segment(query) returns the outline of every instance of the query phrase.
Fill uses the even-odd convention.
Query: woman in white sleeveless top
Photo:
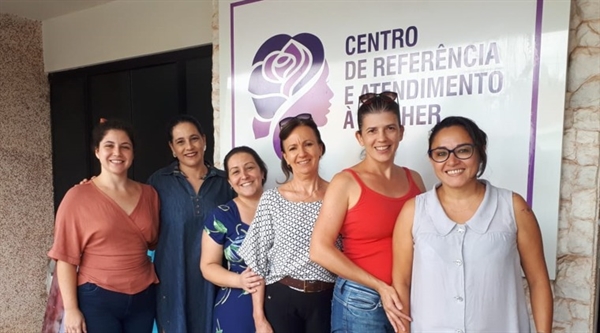
[[[553,303],[549,279],[544,259],[541,233],[534,214],[521,196],[508,190],[495,187],[485,180],[478,179],[485,170],[487,159],[486,150],[487,136],[475,123],[465,117],[447,117],[433,128],[429,140],[429,156],[436,175],[440,181],[433,189],[406,203],[398,219],[394,233],[394,255],[393,282],[405,306],[410,304],[410,314],[413,320],[410,324],[412,332],[531,332],[530,323],[521,275],[522,268],[529,285],[533,318],[537,332],[551,332]]]

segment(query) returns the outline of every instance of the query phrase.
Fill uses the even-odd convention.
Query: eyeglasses
[[[290,121],[295,120],[293,119],[304,120],[312,120],[312,115],[309,113],[302,113],[295,116],[283,118],[283,119],[279,121],[279,128],[281,129],[290,123]]]
[[[461,144],[451,150],[443,147],[428,150],[428,154],[431,159],[435,162],[440,163],[447,161],[452,152],[455,156],[455,157],[461,160],[465,160],[471,158],[475,150],[475,144]]]
[[[359,96],[359,102],[362,104],[367,104],[367,105],[372,103],[376,97],[380,97],[388,102],[395,102],[398,96],[399,95],[395,92],[391,91],[385,91],[378,94],[376,93],[367,93]]]

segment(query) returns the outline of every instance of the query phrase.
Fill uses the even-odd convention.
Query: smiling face
[[[181,165],[193,168],[200,166],[204,163],[204,153],[206,142],[205,138],[192,123],[186,122],[182,122],[173,127],[172,132],[172,140],[169,145],[174,155],[179,161]]]
[[[290,166],[294,174],[309,174],[313,173],[317,175],[320,157],[323,155],[323,147],[319,144],[315,132],[308,126],[301,125],[295,128],[286,139],[282,142],[283,150],[283,157],[288,165]]]
[[[260,196],[263,191],[263,180],[265,176],[257,162],[252,155],[244,152],[240,152],[231,156],[227,162],[227,166],[228,180],[233,189],[238,195],[240,197],[253,197]]]
[[[102,173],[107,172],[115,174],[126,174],[133,161],[133,145],[130,138],[124,130],[108,130],[95,150],[95,154],[101,165]]]
[[[365,149],[366,156],[380,162],[393,162],[394,157],[400,141],[402,140],[404,128],[399,125],[398,117],[393,112],[382,112],[365,114],[363,118],[361,130],[356,133],[356,137],[359,142]]]
[[[430,162],[438,179],[441,181],[444,186],[459,188],[477,179],[477,174],[479,170],[480,160],[479,155],[476,150],[471,157],[464,160],[458,159],[454,153],[449,154],[448,159],[444,162],[440,163],[433,161],[430,157]],[[452,126],[439,130],[431,142],[430,149],[443,148],[452,150],[459,146],[474,143],[472,139],[464,128],[460,126]]]

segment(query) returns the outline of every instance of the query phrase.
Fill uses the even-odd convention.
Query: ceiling
[[[30,19],[42,21],[48,19],[67,14],[79,11],[110,2],[112,0],[0,0],[0,13],[4,13],[11,14]]]

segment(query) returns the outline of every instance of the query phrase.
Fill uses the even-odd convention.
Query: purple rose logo
[[[292,37],[288,35],[277,35],[270,38],[261,45],[254,58],[249,84],[249,88],[256,110],[256,114],[253,121],[253,131],[256,139],[272,135],[274,149],[277,155],[281,157],[278,138],[279,132],[277,125],[280,119],[306,112],[311,113],[318,126],[326,125],[330,105],[329,100],[333,97],[333,93],[327,84],[329,69],[324,56],[324,49],[322,43],[315,35],[303,33]]]
[[[313,61],[312,56],[307,48],[303,45],[292,39],[286,44],[282,50],[270,53],[260,66],[256,68],[261,71],[262,76],[269,82],[273,83],[273,87],[279,90],[272,92],[277,95],[287,98],[292,95],[296,88],[301,82],[302,78],[306,77]]]

